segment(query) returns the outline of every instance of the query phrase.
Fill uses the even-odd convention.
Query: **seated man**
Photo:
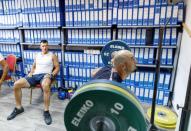
[[[0,52],[0,88],[1,90],[1,86],[3,82],[7,75],[8,71],[8,65],[6,61],[5,61],[3,56]]]
[[[112,58],[111,62],[113,67],[107,66],[101,68],[95,69],[92,73],[92,78],[95,79],[105,79],[112,80],[118,82],[122,82],[122,80],[125,80],[128,75],[136,69],[136,61],[134,57],[133,53],[127,50],[120,50],[112,53]]]
[[[37,54],[32,67],[31,71],[27,77],[19,79],[19,80],[14,83],[14,92],[16,104],[16,106],[13,111],[8,117],[7,120],[10,120],[14,118],[19,114],[25,111],[21,104],[21,99],[22,95],[21,88],[24,88],[34,86],[39,83],[41,84],[43,89],[44,107],[44,114],[43,114],[45,122],[47,125],[51,124],[52,120],[51,116],[49,112],[50,97],[50,93],[51,79],[56,76],[59,71],[59,64],[57,56],[48,51],[48,41],[46,40],[42,40],[40,43],[41,52]]]

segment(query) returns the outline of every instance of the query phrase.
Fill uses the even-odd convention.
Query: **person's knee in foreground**
[[[105,79],[112,80],[117,82],[121,82],[126,79],[127,76],[136,69],[136,60],[134,56],[130,51],[126,50],[120,50],[113,53],[112,54],[112,61],[111,59],[112,66],[106,66],[101,68],[95,69],[92,73],[92,78],[95,79]]]
[[[0,88],[1,90],[1,86],[8,73],[8,65],[6,61],[5,61],[3,56],[0,52]]]
[[[19,114],[23,112],[24,112],[24,108],[23,108],[21,103],[22,95],[21,89],[23,88],[27,88],[35,86],[37,84],[41,84],[42,88],[43,88],[44,108],[44,115],[43,113],[44,119],[46,124],[51,124],[52,122],[51,116],[49,112],[50,98],[50,90],[51,82],[52,78],[56,76],[59,71],[59,64],[58,59],[55,55],[48,51],[48,41],[44,40],[42,40],[40,44],[41,52],[36,55],[31,71],[28,75],[27,77],[19,79],[19,80],[14,83],[14,91],[16,106],[13,111],[7,118],[7,120],[10,120],[14,118]]]

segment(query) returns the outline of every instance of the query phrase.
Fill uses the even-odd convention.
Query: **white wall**
[[[177,72],[175,82],[174,92],[173,101],[173,106],[174,106],[176,111],[178,115],[178,119],[176,131],[178,131],[178,129],[180,121],[181,114],[181,110],[176,110],[176,105],[179,104],[180,106],[184,106],[184,102],[186,93],[187,86],[189,73],[191,64],[191,39],[188,34],[185,30],[183,30],[182,43],[181,41],[180,53],[178,63]],[[186,17],[185,22],[188,26],[190,30],[191,28],[191,0],[185,0],[186,6]]]

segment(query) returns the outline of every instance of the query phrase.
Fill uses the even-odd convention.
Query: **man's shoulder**
[[[50,56],[51,54],[52,58],[56,58],[57,56],[55,53],[51,52],[50,51]]]
[[[112,67],[108,65],[101,67],[104,69],[111,69]]]
[[[101,67],[99,71],[102,71],[100,72],[105,71],[110,71],[111,69],[111,67],[109,66],[105,66]]]
[[[45,55],[48,56],[52,56],[55,55],[51,52],[49,52]],[[38,52],[37,54],[36,52],[36,56],[42,56],[42,52]]]
[[[55,54],[53,52],[49,52],[46,54],[53,57]]]

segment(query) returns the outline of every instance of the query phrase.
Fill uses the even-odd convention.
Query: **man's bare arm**
[[[60,69],[59,62],[57,57],[54,53],[53,55],[53,59],[54,69],[52,73],[53,76],[56,76],[58,73]]]
[[[2,65],[3,73],[0,79],[1,82],[3,82],[7,75],[9,69],[8,66],[7,62],[5,60],[1,60],[3,61],[0,61],[0,65]]]
[[[28,75],[28,76],[32,76],[36,68],[36,61],[35,59],[30,72]]]

